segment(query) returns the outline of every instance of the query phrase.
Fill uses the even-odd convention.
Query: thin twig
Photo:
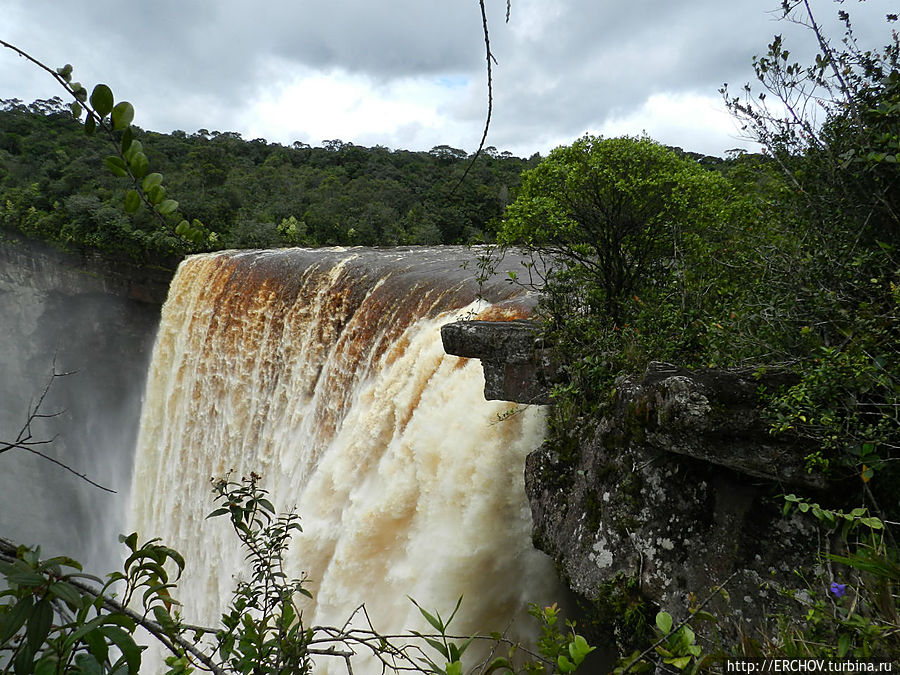
[[[483,133],[478,148],[468,163],[462,176],[452,190],[451,195],[455,192],[465,180],[484,149],[488,134],[492,117],[493,101],[492,63],[496,63],[490,45],[489,29],[485,5],[485,0],[479,0],[485,46],[487,78],[487,95],[488,101],[486,118]],[[508,1],[507,8],[507,22],[509,18],[510,6]]]
[[[110,493],[116,494],[116,490],[104,486],[87,477],[86,473],[79,472],[63,462],[52,457],[37,449],[36,446],[49,445],[56,441],[58,436],[49,439],[35,440],[32,431],[32,423],[38,419],[47,419],[59,416],[63,411],[49,413],[41,412],[52,385],[56,378],[63,377],[73,374],[73,371],[59,372],[56,368],[56,359],[54,355],[51,374],[43,390],[35,403],[29,407],[27,418],[17,435],[14,441],[0,441],[0,454],[15,449],[26,451],[59,466],[93,486]]]

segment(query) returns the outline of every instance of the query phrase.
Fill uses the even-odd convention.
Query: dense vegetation
[[[179,131],[163,134],[135,130],[134,137],[145,147],[154,171],[165,175],[167,191],[177,197],[182,217],[204,223],[205,237],[193,243],[174,236],[177,217],[169,214],[167,228],[145,208],[129,214],[122,207],[128,186],[104,169],[104,158],[110,155],[109,141],[100,134],[88,136],[63,100],[56,98],[25,104],[17,100],[0,101],[0,225],[74,249],[83,248],[126,253],[138,259],[181,252],[224,248],[343,245],[454,244],[490,239],[523,169],[535,163],[490,148],[477,160],[464,181],[460,181],[469,159],[464,151],[441,145],[426,152],[366,148],[332,139],[315,148],[299,142],[287,147],[260,139],[245,141],[237,133],[200,130],[192,134]]]
[[[787,385],[760,393],[759,403],[773,434],[795,439],[804,452],[808,471],[824,473],[835,487],[828,509],[790,494],[785,511],[800,505],[834,531],[842,524],[866,525],[848,537],[846,554],[838,559],[852,568],[857,597],[849,611],[833,602],[810,609],[808,632],[792,626],[775,653],[797,656],[896,655],[900,649],[896,585],[900,579],[900,561],[890,526],[900,520],[900,112],[900,42],[894,30],[883,49],[862,49],[855,40],[847,13],[838,13],[847,30],[840,48],[829,44],[806,3],[784,2],[785,17],[806,24],[820,52],[809,67],[794,62],[779,36],[755,63],[763,94],[734,97],[722,90],[730,108],[767,152],[737,157],[711,172],[645,138],[606,139],[588,136],[555,151],[523,177],[522,187],[498,231],[499,248],[481,261],[490,270],[500,253],[527,250],[532,277],[516,281],[542,286],[545,335],[562,362],[549,441],[564,455],[602,410],[617,376],[642,371],[650,360],[664,360],[688,367],[720,367],[755,373],[779,371]],[[845,585],[832,581],[833,601],[842,598]],[[779,101],[769,110],[765,94]],[[696,655],[684,652],[685,667]]]
[[[502,250],[526,249],[534,276],[543,290],[547,337],[560,351],[566,374],[557,391],[557,417],[594,412],[615,376],[641,370],[650,359],[666,359],[684,366],[780,370],[795,374],[797,385],[766,396],[774,433],[792,433],[820,447],[809,467],[845,475],[884,469],[900,447],[900,182],[900,76],[896,33],[884,52],[850,53],[839,66],[844,88],[820,127],[767,115],[739,98],[727,101],[738,115],[748,117],[767,154],[739,156],[710,170],[646,138],[601,138],[588,136],[555,151],[525,175],[517,200],[508,208],[497,236]],[[777,39],[759,73],[771,90],[786,87],[768,81],[780,67],[782,79],[796,80],[798,71]],[[818,59],[809,77],[827,78],[826,65],[840,57],[831,53]],[[896,512],[900,498],[896,490],[883,506]]]

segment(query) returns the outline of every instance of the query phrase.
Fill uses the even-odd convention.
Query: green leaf
[[[661,611],[656,616],[656,625],[663,634],[667,634],[671,631],[673,624],[673,620],[671,615],[665,611]]]
[[[29,647],[33,653],[37,653],[39,649],[46,639],[50,630],[54,613],[52,606],[49,599],[45,597],[37,604],[28,619],[26,633]]]
[[[34,675],[56,675],[58,668],[58,660],[55,655],[50,654],[44,656],[35,664]]]
[[[129,535],[119,535],[120,542],[125,544],[130,550],[135,551],[136,549],[138,536],[137,532],[134,532]]]
[[[91,654],[96,658],[99,663],[105,663],[108,656],[108,645],[100,627],[89,632],[82,636],[82,640],[88,647]]]
[[[93,655],[82,652],[75,657],[75,661],[81,674],[82,675],[103,675],[103,668]]]
[[[129,102],[121,102],[112,109],[112,116],[113,128],[116,130],[122,130],[130,126],[134,117],[134,108]]]
[[[82,603],[82,596],[74,586],[64,581],[55,581],[48,589],[51,594],[63,601],[73,608],[80,608]]]
[[[128,153],[132,146],[134,139],[133,131],[130,126],[124,130],[122,135],[121,142],[121,152],[127,157],[129,157]]]
[[[497,657],[490,663],[484,673],[484,675],[491,675],[493,672],[502,668],[511,669],[510,663],[508,659],[501,657]]]
[[[156,172],[151,173],[144,177],[142,184],[142,188],[145,192],[149,192],[153,187],[160,185],[163,179],[163,174]]]
[[[83,109],[80,103],[76,102],[72,102],[69,106],[73,116],[76,119],[80,119]]]
[[[692,656],[682,656],[678,657],[671,658],[667,659],[664,659],[664,662],[674,666],[680,670],[683,670],[690,662]]]
[[[159,605],[153,607],[153,613],[156,620],[164,630],[168,631],[175,627],[175,624],[168,611],[163,607]]]
[[[79,570],[79,571],[83,569],[82,565],[77,561],[67,556],[57,556],[43,561],[40,566],[41,571],[50,568],[57,568],[63,566]]]
[[[141,142],[134,139],[129,127],[123,134],[123,139],[128,139],[127,148],[123,142],[123,149],[122,151],[126,161],[131,162],[136,153],[142,152],[143,146]]]
[[[837,654],[838,658],[844,658],[849,651],[851,644],[851,638],[849,634],[845,633],[840,636],[838,643],[838,647]]]
[[[873,529],[883,529],[884,526],[882,521],[875,517],[860,518],[860,521],[863,524],[868,526]]]
[[[573,640],[568,647],[570,655],[574,663],[577,665],[582,663],[588,654],[592,652],[595,648],[590,646],[584,637],[576,634]]]
[[[145,176],[149,168],[149,161],[146,155],[142,152],[137,152],[130,158],[130,166],[135,177],[139,179]]]
[[[84,126],[84,130],[86,135],[92,135],[96,130],[96,122],[93,116],[89,115],[85,118]]]
[[[129,213],[134,213],[141,207],[141,199],[139,194],[136,190],[132,189],[126,193],[125,202],[125,210]]]
[[[94,89],[90,97],[91,105],[100,117],[104,117],[112,111],[114,99],[111,89],[106,84],[97,84]]]
[[[122,158],[117,155],[112,155],[105,158],[105,162],[110,171],[115,175],[119,177],[127,177],[128,173],[127,166]]]
[[[12,637],[25,623],[31,613],[33,606],[33,595],[27,595],[19,600],[13,609],[4,615],[0,615],[0,644],[4,643]]]
[[[450,660],[451,656],[449,650],[444,645],[444,644],[437,640],[423,636],[422,635],[422,639],[434,649],[447,659]]]
[[[32,571],[22,571],[20,570],[7,575],[7,580],[11,583],[23,588],[36,587],[42,585],[45,581],[44,577]]]
[[[127,632],[116,626],[105,626],[102,630],[104,635],[114,644],[118,647],[127,664],[129,675],[136,675],[139,671],[141,663],[141,656],[142,648],[136,644],[132,636]]]
[[[164,187],[160,185],[154,185],[149,191],[147,195],[151,203],[155,205],[160,203],[165,199],[166,191]]]
[[[422,608],[418,607],[421,614],[428,622],[436,630],[443,633],[444,629],[444,625],[439,618],[434,616]]]
[[[714,622],[718,619],[712,614],[702,610],[700,610],[693,613],[693,618],[698,619]]]
[[[20,646],[13,662],[13,670],[16,675],[25,675],[31,673],[33,669],[34,652],[30,648],[27,643]]]
[[[559,655],[557,661],[557,666],[560,672],[566,674],[574,672],[576,669],[578,667],[571,663],[567,657],[563,655]]]
[[[168,215],[176,211],[178,207],[178,201],[171,199],[165,199],[158,207],[158,211],[163,215]]]

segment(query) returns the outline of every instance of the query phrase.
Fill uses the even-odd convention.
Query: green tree
[[[519,197],[510,205],[497,237],[500,244],[521,247],[540,254],[549,266],[551,279],[565,280],[567,285],[588,283],[585,311],[604,314],[614,325],[625,321],[634,295],[667,282],[682,264],[687,232],[699,232],[715,228],[721,216],[729,190],[726,180],[648,138],[603,138],[586,135],[569,146],[557,148],[535,168],[525,173]]]
[[[521,190],[497,230],[498,245],[479,261],[487,273],[496,267],[497,257],[523,251],[525,272],[511,273],[511,281],[539,290],[544,339],[553,346],[559,367],[554,395],[558,404],[550,418],[551,431],[567,435],[571,420],[598,406],[603,391],[618,374],[643,368],[651,358],[684,362],[696,359],[707,324],[699,319],[706,305],[718,299],[706,292],[696,292],[712,275],[709,255],[725,238],[738,201],[727,178],[647,138],[585,136],[571,145],[557,148],[534,168],[524,173]]]
[[[888,31],[888,43],[878,49],[860,46],[852,27],[851,15],[842,8],[836,14],[845,34],[836,46],[806,0],[781,0],[782,20],[803,26],[815,50],[815,57],[805,64],[793,60],[792,48],[781,35],[776,35],[764,56],[754,58],[753,66],[763,91],[757,94],[746,84],[743,97],[730,96],[726,85],[722,92],[730,110],[744,125],[745,132],[779,163],[804,205],[827,227],[837,220],[851,218],[859,229],[853,233],[884,236],[887,231],[895,235],[900,231],[900,199],[897,195],[900,137],[900,37],[896,31]],[[886,15],[888,25],[897,21],[897,14]]]

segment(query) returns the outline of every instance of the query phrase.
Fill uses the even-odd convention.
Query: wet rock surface
[[[64,252],[4,231],[0,238],[0,438],[14,439],[54,372],[70,374],[54,379],[41,411],[52,416],[36,420],[33,430],[35,440],[55,439],[38,449],[116,493],[102,491],[34,455],[19,451],[4,452],[0,481],[0,534],[25,545],[42,545],[45,554],[64,554],[73,556],[101,575],[118,565],[117,533],[125,531],[133,449],[139,419],[141,395],[160,310],[173,271],[156,268],[137,269],[124,263]]]

